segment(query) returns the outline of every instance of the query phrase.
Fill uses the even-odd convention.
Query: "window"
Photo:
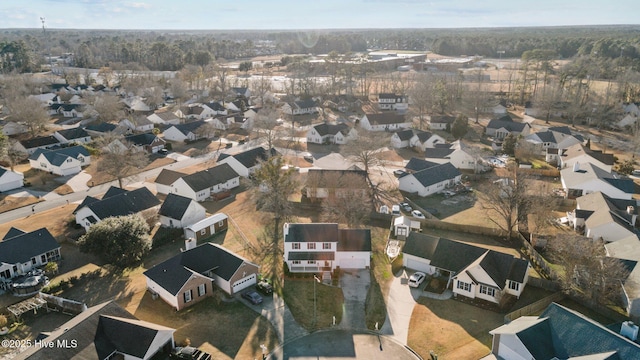
[[[316,261],[314,260],[310,260],[306,263],[311,264],[316,264]]]
[[[519,290],[519,285],[520,285],[519,283],[514,281],[510,281],[509,285],[509,289],[511,289],[517,291]]]
[[[200,231],[201,236],[202,235],[206,235],[207,230],[206,229],[206,228]]]
[[[307,243],[307,249],[314,249],[315,251],[316,247],[316,244],[314,243]]]
[[[218,224],[219,227],[223,227],[224,225],[224,221],[220,221]]]
[[[323,243],[323,248],[324,250],[331,249],[331,243]]]
[[[300,260],[293,260],[292,263],[294,265],[299,265],[301,263]]]
[[[41,255],[41,263],[45,263],[47,262],[46,257],[46,255]]]
[[[460,281],[458,281],[457,288],[463,290],[467,292],[470,292],[471,290],[471,284]]]
[[[184,295],[184,302],[187,303],[191,301],[192,301],[192,290],[187,290],[189,291],[184,292],[183,297]]]
[[[481,285],[480,288],[480,293],[490,296],[494,297],[495,295],[495,289],[484,285]]]
[[[34,256],[31,260],[31,262],[34,266],[37,262],[37,261],[35,257]]]
[[[292,249],[297,250],[301,249],[300,248],[300,243],[292,243]]]
[[[202,284],[198,286],[198,296],[204,296],[206,293],[206,284]]]

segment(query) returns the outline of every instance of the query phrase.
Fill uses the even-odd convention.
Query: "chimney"
[[[573,172],[578,172],[580,170],[580,166],[579,162],[576,161],[573,166]]]
[[[185,240],[185,251],[187,251],[196,247],[196,240],[192,238],[189,238]]]
[[[623,322],[621,327],[620,334],[621,335],[633,341],[636,341],[638,336],[639,329],[640,328],[631,321],[627,321]]]

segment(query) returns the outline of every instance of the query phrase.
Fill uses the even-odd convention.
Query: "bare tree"
[[[266,107],[261,109],[256,116],[253,125],[253,130],[259,138],[263,138],[267,143],[267,148],[270,149],[275,146],[278,140],[284,139],[286,135],[284,129],[281,129],[277,121],[278,111],[270,107]]]
[[[124,107],[117,96],[108,94],[102,94],[100,95],[92,96],[88,97],[88,102],[94,109],[99,120],[107,122],[122,119],[125,115],[124,111]]]
[[[15,148],[17,141],[12,139],[5,138],[5,140],[0,157],[7,160],[10,166],[11,171],[14,171],[14,167],[22,161],[28,157],[28,154]]]
[[[561,235],[550,239],[547,245],[547,251],[551,260],[555,263],[562,265],[564,269],[559,280],[565,292],[582,298],[592,303],[606,305],[612,303],[618,304],[622,290],[622,284],[630,274],[621,260],[607,256],[603,241],[599,239],[592,239],[576,235]]]
[[[387,144],[389,140],[385,132],[366,131],[363,129],[359,131],[357,140],[351,142],[348,147],[343,147],[344,155],[350,158],[352,162],[358,165],[362,165],[366,173],[367,181],[372,190],[372,195],[376,203],[381,201],[380,187],[373,182],[371,178],[371,172],[373,167],[383,164],[384,162],[381,156],[383,149],[382,144]]]
[[[148,158],[145,152],[135,148],[121,137],[115,138],[103,147],[103,151],[98,162],[98,170],[105,173],[118,180],[120,189],[123,188],[123,179],[139,172],[148,164]],[[101,142],[105,143],[108,138],[104,138]]]
[[[368,188],[360,188],[356,184],[362,184],[363,178],[356,174],[345,173],[340,175],[337,171],[332,177],[325,177],[325,182],[322,186],[326,188],[334,189],[333,194],[322,201],[322,217],[324,221],[346,224],[350,228],[355,228],[361,226],[370,215],[372,208],[372,200]]]
[[[195,130],[195,134],[197,138],[201,138],[208,139],[212,138],[219,131],[215,126],[215,125],[209,122],[206,122],[206,123],[202,125]]]
[[[546,123],[548,124],[553,110],[555,106],[558,102],[558,89],[557,84],[553,83],[545,84],[541,91],[537,92],[536,96],[534,100],[534,106],[537,111],[539,115],[543,115]]]
[[[269,73],[265,74],[266,68],[259,78],[255,79],[250,82],[250,86],[253,94],[259,98],[260,102],[260,106],[265,107],[265,97],[271,90],[271,80],[269,77]]]
[[[408,91],[408,94],[411,100],[410,114],[419,118],[419,128],[423,131],[426,116],[432,109],[434,104],[433,93],[433,80],[429,75],[419,74],[414,79],[411,86]]]
[[[8,101],[7,106],[10,112],[10,118],[14,121],[25,124],[33,137],[39,132],[45,129],[46,126],[50,119],[50,117],[43,105],[38,99],[31,97],[19,97]]]
[[[512,167],[510,176],[487,184],[479,189],[478,196],[482,209],[486,211],[487,219],[505,232],[508,240],[512,239],[514,229],[520,219],[527,214],[529,203],[529,198],[526,193],[527,185],[523,176],[518,173],[516,168]]]
[[[484,71],[480,70],[476,72],[474,77],[475,83],[471,85],[471,88],[466,91],[464,101],[468,112],[472,114],[475,119],[475,123],[478,124],[480,116],[490,104],[490,98],[485,79]]]

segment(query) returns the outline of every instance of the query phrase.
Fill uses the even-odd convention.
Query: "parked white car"
[[[412,287],[416,288],[420,286],[425,279],[426,278],[426,274],[422,272],[416,272],[410,276],[408,283],[409,286]]]
[[[424,214],[421,211],[417,210],[413,210],[411,213],[412,216],[416,218],[423,219],[425,219],[426,218]]]

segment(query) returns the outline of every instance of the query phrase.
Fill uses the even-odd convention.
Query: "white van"
[[[392,206],[392,215],[396,215],[397,216],[401,215],[400,208],[400,206],[396,204]]]

